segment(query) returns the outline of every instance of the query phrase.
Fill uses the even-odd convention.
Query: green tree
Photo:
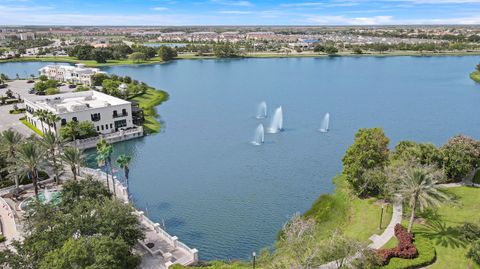
[[[60,128],[60,135],[62,139],[71,139],[71,141],[73,141],[76,146],[75,141],[78,136],[80,131],[79,124],[77,121],[70,121],[65,125]]]
[[[110,193],[101,182],[92,180],[92,179],[87,177],[87,180],[75,181],[68,181],[63,184],[62,191],[62,195],[61,206],[65,208],[73,208],[77,204],[83,200],[92,200],[99,201],[105,199],[110,199],[111,197]]]
[[[113,177],[113,173],[111,160],[111,156],[113,152],[113,146],[106,141],[105,139],[101,139],[97,144],[96,146],[97,154],[97,159],[100,163],[104,163],[105,165],[105,172],[106,176],[107,188],[109,188],[109,183],[108,178],[110,172],[112,179],[112,186],[115,196],[116,194],[115,181]]]
[[[145,53],[139,52],[135,52],[129,55],[129,59],[135,62],[135,63],[139,63],[147,60],[147,55],[146,57]]]
[[[78,137],[83,139],[86,138],[93,137],[97,135],[97,132],[93,122],[87,121],[83,121],[78,124],[79,131],[78,136]]]
[[[48,253],[39,266],[40,269],[58,269],[81,268],[100,268],[123,269],[136,268],[140,263],[140,257],[131,254],[130,248],[123,240],[116,238],[112,239],[106,236],[92,236],[90,237],[82,237],[77,239],[71,238],[60,248]]]
[[[53,129],[55,132],[59,131],[57,129],[57,124],[61,119],[60,117],[52,112],[48,111],[50,112],[47,112],[46,120],[49,125],[49,126],[53,127]]]
[[[343,172],[346,176],[347,181],[349,182],[357,194],[361,196],[372,195],[368,191],[367,187],[369,182],[363,175],[369,170],[378,169],[383,169],[388,164],[389,154],[388,146],[389,140],[385,135],[381,128],[372,128],[370,129],[361,129],[356,133],[354,142],[347,150],[342,160],[343,162]]]
[[[49,132],[45,133],[42,140],[41,141],[41,145],[47,150],[48,160],[50,163],[55,175],[55,181],[58,185],[60,183],[59,172],[60,165],[58,161],[59,157],[57,153],[61,151],[63,145],[62,141],[58,135],[52,132]]]
[[[101,48],[97,48],[92,51],[92,58],[98,63],[106,63],[108,59],[110,59],[112,58],[112,54],[110,50]]]
[[[78,170],[84,162],[84,157],[82,151],[75,147],[67,147],[63,150],[62,159],[69,167],[73,175],[73,178],[76,182],[77,178],[77,172]]]
[[[173,60],[176,56],[177,58],[177,52],[175,49],[168,46],[161,46],[158,51],[158,54],[162,60],[163,61],[168,61]]]
[[[40,81],[44,82],[48,80],[48,77],[45,75],[40,75],[39,78]]]
[[[436,146],[431,143],[417,143],[413,141],[400,141],[395,147],[395,149],[392,155],[392,159],[397,160],[402,160],[407,162],[411,162],[422,165],[433,165],[441,167],[442,157],[440,151]]]
[[[402,196],[411,208],[411,213],[408,228],[408,232],[412,232],[412,227],[415,219],[416,213],[418,209],[423,210],[428,207],[437,206],[442,202],[446,201],[449,199],[447,195],[440,191],[437,181],[428,169],[424,168],[412,168],[407,172],[405,176],[401,177],[398,187],[397,193]]]
[[[324,46],[320,44],[316,45],[314,48],[314,52],[320,53],[321,52],[325,52],[325,46]]]
[[[353,50],[353,53],[356,54],[363,54],[363,52],[361,48],[357,47],[356,46]]]
[[[7,160],[10,165],[9,168],[14,170],[16,159],[16,154],[18,147],[22,144],[23,140],[23,136],[19,133],[11,129],[7,129],[1,133],[0,139],[2,147],[2,149],[6,151]],[[15,183],[16,191],[18,191],[19,187],[19,175],[12,170],[10,171],[13,175]]]
[[[95,86],[102,86],[103,81],[110,78],[109,77],[107,74],[103,73],[97,73],[92,76],[92,85]]]
[[[476,263],[479,265],[480,265],[480,240],[475,241],[477,242],[472,243],[472,244],[467,254],[467,257],[471,259]]]
[[[18,176],[22,176],[27,175],[31,178],[34,188],[35,194],[38,198],[38,187],[37,183],[39,170],[46,167],[46,163],[44,159],[45,152],[41,148],[35,141],[27,141],[19,146],[15,161],[16,171],[18,174]]]
[[[132,159],[132,157],[131,156],[122,154],[123,155],[118,156],[117,161],[118,165],[124,170],[124,176],[125,174],[127,192],[127,196],[128,198],[129,184],[129,166]]]
[[[334,46],[329,46],[331,45],[325,47],[325,53],[327,53],[329,55],[333,55],[338,53],[338,49]]]
[[[232,44],[227,42],[227,43],[220,44],[216,44],[214,47],[214,53],[216,57],[221,58],[232,58],[237,57],[239,56],[239,52],[237,48],[233,45]]]
[[[448,142],[440,148],[444,170],[447,177],[452,180],[457,181],[462,181],[476,166],[477,168],[480,158],[480,143],[477,141],[469,137],[461,135],[457,135],[448,140]]]

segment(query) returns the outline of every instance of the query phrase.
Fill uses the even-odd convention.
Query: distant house
[[[76,64],[75,66],[63,65],[49,65],[44,67],[39,70],[40,75],[45,75],[49,79],[54,79],[60,81],[86,85],[87,86],[92,86],[92,79],[93,75],[100,73],[106,73],[101,71],[97,68],[87,68],[82,64]]]

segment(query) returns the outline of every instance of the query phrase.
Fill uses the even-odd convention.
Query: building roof
[[[120,105],[131,104],[130,102],[125,100],[92,90],[92,91],[69,93],[50,96],[42,96],[27,98],[25,100],[34,104],[39,108],[59,114],[63,114],[88,110],[93,109]]]

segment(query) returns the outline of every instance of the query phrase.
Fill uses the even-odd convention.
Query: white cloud
[[[229,14],[238,15],[250,14],[254,13],[250,11],[246,11],[232,10],[223,10],[225,11],[220,11],[217,13],[224,14]]]
[[[313,15],[306,18],[306,22],[315,24],[324,25],[375,25],[390,24],[394,21],[392,16],[385,16],[363,17],[347,17],[342,15],[336,16],[317,16]]]
[[[169,9],[165,7],[154,7],[150,9],[153,9],[151,10],[158,11],[164,11]]]
[[[239,1],[221,0],[211,0],[211,2],[222,5],[233,6],[245,7],[249,7],[254,6],[252,5],[254,4],[249,1]]]

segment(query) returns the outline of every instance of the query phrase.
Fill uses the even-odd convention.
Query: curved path
[[[403,206],[402,200],[400,196],[396,196],[394,201],[392,217],[390,223],[381,235],[372,235],[369,239],[373,242],[367,247],[374,249],[379,249],[389,241],[394,235],[394,228],[396,224],[401,223],[402,220]],[[335,269],[339,268],[341,261],[337,260],[322,265],[317,268],[322,269]],[[358,253],[350,257],[346,260],[346,264],[358,257],[359,253]]]

